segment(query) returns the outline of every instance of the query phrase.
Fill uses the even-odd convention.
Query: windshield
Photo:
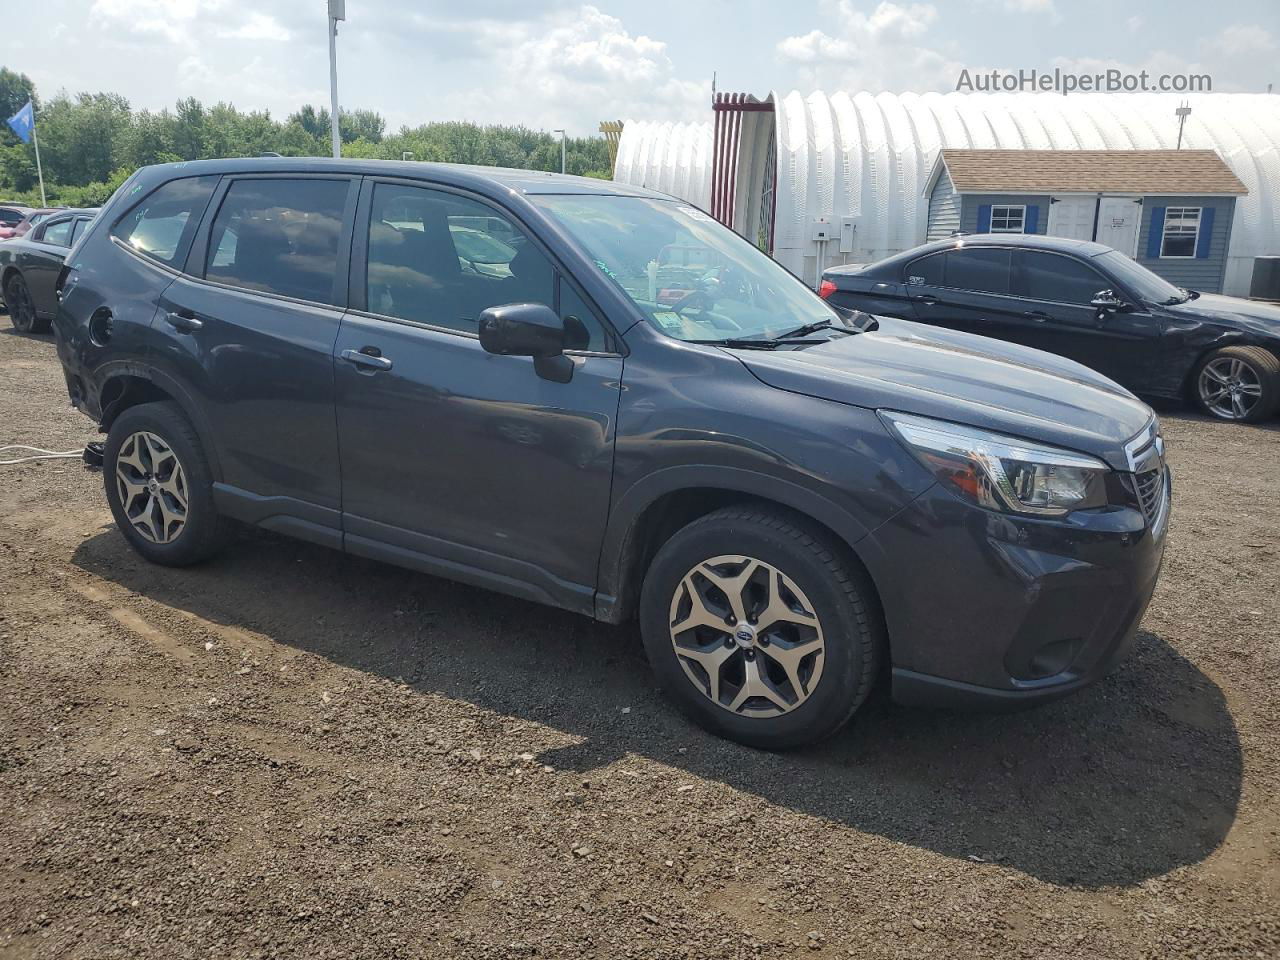
[[[1126,286],[1131,293],[1144,300],[1154,303],[1164,303],[1179,302],[1187,299],[1187,292],[1171,284],[1148,269],[1118,251],[1112,250],[1096,257],[1095,260]]]
[[[637,197],[590,195],[544,195],[530,198],[565,227],[605,273],[661,332],[679,340],[696,341],[772,338],[818,322],[843,326],[845,322],[812,291],[763,252],[703,212],[679,202]]]

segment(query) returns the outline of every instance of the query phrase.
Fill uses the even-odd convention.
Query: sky
[[[604,119],[708,120],[713,74],[721,91],[889,91],[953,91],[962,70],[1106,70],[1208,73],[1215,91],[1280,91],[1280,4],[1273,0],[1131,0],[940,0],[925,3],[851,0],[597,0],[589,4],[573,0],[346,0],[347,18],[338,31],[340,100],[344,108],[372,108],[386,116],[390,130],[438,120],[514,123],[590,136]],[[306,103],[329,104],[326,0],[4,0],[5,45],[0,64],[31,76],[45,99],[60,90],[121,92],[136,109],[160,109],[187,95],[284,116]]]

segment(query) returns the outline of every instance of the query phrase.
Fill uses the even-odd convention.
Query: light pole
[[[1176,149],[1181,149],[1183,138],[1183,131],[1186,120],[1192,111],[1188,102],[1184,101],[1175,109],[1175,114],[1179,119],[1177,145]]]
[[[566,174],[566,131],[563,129],[557,129],[552,132],[561,134],[561,173]]]
[[[329,46],[331,99],[331,129],[332,153],[334,158],[341,158],[340,123],[337,78],[337,64],[336,47],[337,25],[339,20],[345,20],[345,0],[328,0]]]

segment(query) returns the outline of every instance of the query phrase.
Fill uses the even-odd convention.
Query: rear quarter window
[[[121,218],[112,231],[112,236],[146,257],[177,268],[184,259],[197,225],[219,179],[215,176],[176,179],[160,186]]]

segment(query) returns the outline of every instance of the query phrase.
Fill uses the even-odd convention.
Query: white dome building
[[[1249,191],[1238,198],[1226,256],[1224,293],[1247,295],[1255,256],[1280,255],[1280,96],[1265,94],[966,94],[791,94],[780,97],[717,96],[713,124],[626,123],[620,142],[614,179],[670,193],[698,205],[771,252],[782,263],[814,285],[824,265],[873,261],[925,242],[928,212],[927,187],[941,148],[1056,150],[1173,150],[1178,144],[1177,105],[1186,101],[1192,108],[1183,132],[1183,148],[1215,150]]]

